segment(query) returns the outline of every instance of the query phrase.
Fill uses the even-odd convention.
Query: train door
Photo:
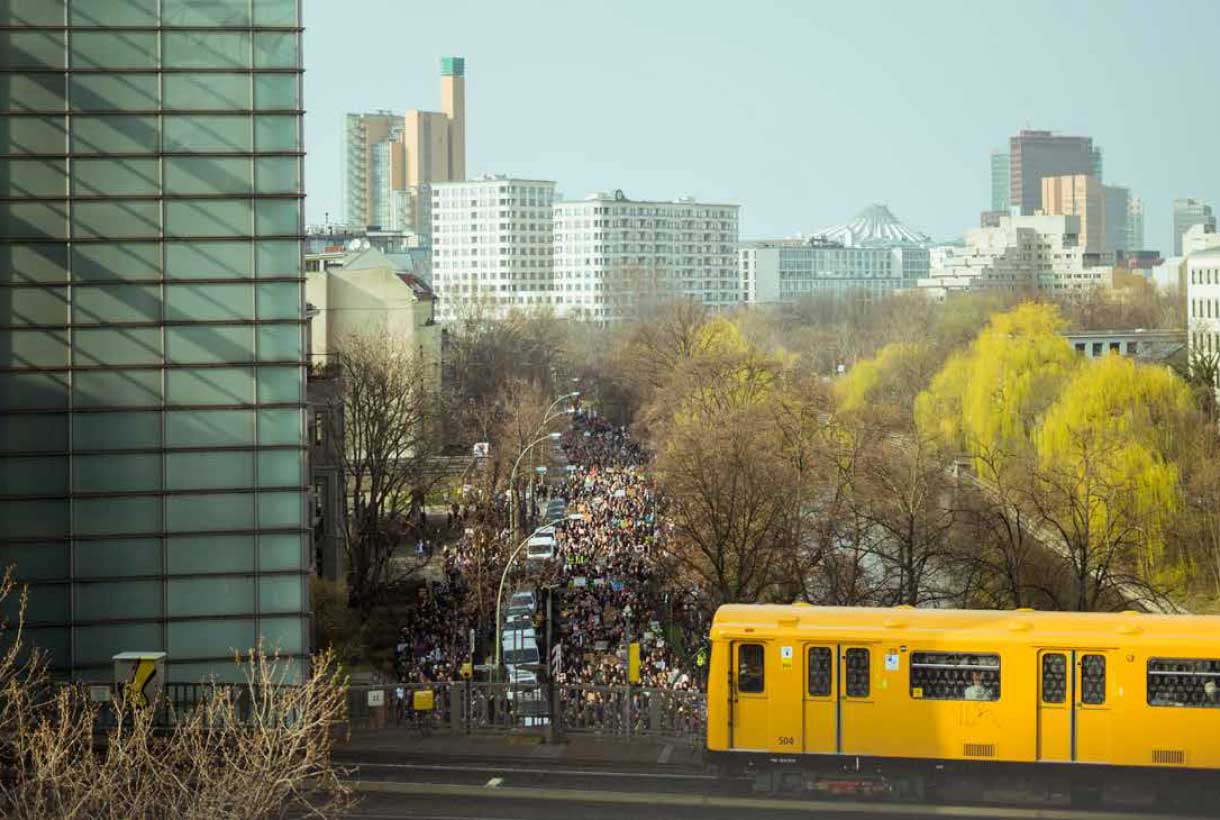
[[[1112,713],[1109,703],[1107,653],[1103,651],[1079,650],[1075,653],[1074,760],[1080,762],[1105,763],[1111,759],[1110,746]]]
[[[1039,652],[1038,759],[1048,761],[1105,762],[1110,758],[1111,712],[1108,702],[1108,656],[1105,651],[1076,649],[1072,650],[1046,650]]]
[[[870,733],[876,733],[876,727],[872,725],[872,712],[874,704],[872,698],[872,665],[874,661],[870,648],[866,646],[838,645],[838,752],[845,754],[864,754],[868,752]]]
[[[805,645],[804,650],[803,701],[804,723],[803,752],[813,754],[831,754],[839,752],[839,709],[837,663],[838,646],[832,645]]]
[[[769,709],[767,691],[766,645],[760,642],[733,642],[732,647],[732,662],[729,673],[730,725],[730,745],[732,749],[766,751],[769,746]]]
[[[1072,729],[1074,696],[1072,690],[1074,680],[1071,672],[1073,660],[1071,652],[1062,650],[1045,650],[1039,653],[1039,689],[1037,731],[1037,759],[1041,761],[1070,761],[1072,757]]]

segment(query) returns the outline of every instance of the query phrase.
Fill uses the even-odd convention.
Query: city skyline
[[[1153,9],[1132,3],[1044,3],[976,15],[964,4],[943,3],[917,9],[881,4],[794,6],[764,2],[733,23],[734,39],[724,41],[725,17],[706,5],[668,4],[636,15],[636,6],[577,10],[546,3],[511,8],[465,3],[406,9],[387,2],[306,6],[307,220],[339,219],[339,126],[346,111],[437,109],[436,60],[449,53],[466,57],[469,80],[468,178],[487,173],[556,180],[565,199],[622,187],[648,199],[681,195],[742,204],[742,239],[790,235],[841,222],[872,202],[882,202],[939,240],[959,237],[989,204],[989,154],[1023,127],[1091,136],[1105,153],[1105,183],[1128,187],[1145,201],[1147,244],[1167,254],[1174,198],[1220,199],[1220,169],[1210,162],[1206,136],[1220,126],[1220,113],[1197,102],[1209,98],[1208,77],[1220,63],[1204,35],[1220,22],[1220,7],[1200,2],[1177,3],[1184,26],[1153,26]],[[993,55],[1019,40],[1039,41],[1055,59],[1018,67]],[[1112,45],[1138,30],[1145,54],[1176,54],[1176,60],[1142,59]],[[385,53],[395,54],[392,85],[380,80]],[[325,47],[358,36],[364,44],[356,51]],[[508,31],[527,33],[546,48],[528,48]],[[399,47],[403,27],[417,33],[406,52]],[[864,42],[878,59],[858,60]],[[969,100],[971,112],[955,111],[957,100]],[[1178,64],[1193,64],[1200,70],[1179,72]]]

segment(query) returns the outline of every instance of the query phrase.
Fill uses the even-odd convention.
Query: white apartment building
[[[1220,247],[1197,252],[1186,258],[1186,290],[1188,313],[1188,349],[1192,358],[1196,355],[1220,355]]]
[[[885,247],[848,247],[817,237],[801,239],[767,240],[743,243],[738,253],[741,301],[747,304],[793,302],[803,297],[820,294],[844,295],[854,293],[877,296],[912,287],[929,273],[929,252],[927,248],[911,246]]]
[[[979,289],[1034,290],[1056,293],[1087,290],[1096,287],[1111,287],[1113,280],[1114,253],[1110,252],[1087,252],[1079,243],[1079,217],[1074,215],[1001,216],[999,226],[974,229],[966,233],[964,247],[949,246],[936,249],[932,255],[930,275],[919,281],[919,286],[935,298],[943,298],[949,292]]]
[[[487,318],[502,318],[511,310],[552,304],[553,202],[556,194],[554,181],[517,179],[500,176],[485,176],[478,179],[459,182],[439,182],[432,185],[431,212],[432,236],[432,287],[438,301],[437,317],[441,322],[477,315]]]
[[[556,202],[554,209],[554,304],[558,315],[597,321],[610,321],[631,316],[644,299],[686,296],[717,310],[737,304],[740,299],[737,274],[738,205],[699,203],[687,197],[674,201],[632,201],[618,191],[592,195],[581,201]]]

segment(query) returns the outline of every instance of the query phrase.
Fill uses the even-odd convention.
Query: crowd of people
[[[620,685],[628,683],[628,644],[640,644],[640,686],[686,690],[703,689],[707,662],[706,625],[687,594],[668,583],[661,561],[665,530],[658,498],[646,468],[647,454],[626,430],[579,411],[560,441],[568,463],[566,480],[549,488],[549,495],[567,501],[564,518],[550,523],[537,518],[538,505],[530,510],[531,526],[553,525],[556,544],[553,558],[534,568],[536,587],[556,587],[554,628],[561,646],[562,668],[555,682],[562,684]],[[468,631],[481,625],[474,611],[488,608],[485,600],[476,606],[474,597],[487,594],[489,580],[498,581],[498,566],[488,560],[487,541],[477,542],[479,530],[468,528],[442,552],[443,581],[428,584],[403,631],[395,650],[395,666],[400,681],[419,682],[454,679],[470,652]],[[459,524],[473,512],[460,509],[449,512]],[[498,532],[499,540],[507,543],[510,533]]]
[[[648,688],[693,689],[700,686],[698,634],[683,633],[683,653],[676,651],[671,623],[674,610],[685,610],[685,599],[667,587],[659,561],[665,529],[659,513],[657,496],[645,467],[646,453],[624,430],[597,419],[579,415],[562,443],[571,466],[565,486],[559,492],[567,500],[568,518],[556,527],[556,555],[547,572],[547,581],[562,588],[558,623],[564,663],[557,682],[603,685],[627,684],[626,646],[633,641],[640,644],[640,684]]]

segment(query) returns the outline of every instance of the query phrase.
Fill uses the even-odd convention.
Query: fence
[[[193,711],[204,705],[221,689],[233,705],[233,718],[240,722],[249,721],[256,710],[256,703],[264,692],[260,687],[240,684],[184,683],[168,683],[157,695],[151,704],[154,710],[153,719],[155,725],[164,728],[172,728]],[[121,687],[117,685],[93,684],[88,687],[90,699],[99,707],[95,717],[95,727],[99,729],[114,728],[118,723],[117,710],[121,708],[122,700]]]
[[[569,685],[518,685],[509,683],[453,682],[430,684],[392,684],[349,687],[347,697],[347,718],[352,729],[414,728],[422,732],[485,733],[529,731],[595,735],[611,738],[649,737],[701,746],[706,732],[706,704],[703,692],[621,686]],[[157,725],[171,728],[185,715],[207,701],[213,687],[228,689],[234,700],[235,716],[238,721],[248,720],[259,692],[253,687],[204,684],[169,684],[155,704]],[[106,700],[97,716],[99,729],[116,725],[114,687],[94,686],[90,691],[97,701]],[[431,708],[415,709],[414,702],[416,692],[432,691]]]
[[[414,727],[424,732],[490,733],[516,731],[552,731],[556,733],[591,734],[614,738],[647,737],[701,745],[706,731],[706,706],[703,692],[618,686],[570,685],[517,685],[505,683],[455,682],[428,685],[408,684],[350,687],[348,695],[348,718],[353,729]],[[413,709],[414,692],[432,690],[434,706],[428,710]]]

